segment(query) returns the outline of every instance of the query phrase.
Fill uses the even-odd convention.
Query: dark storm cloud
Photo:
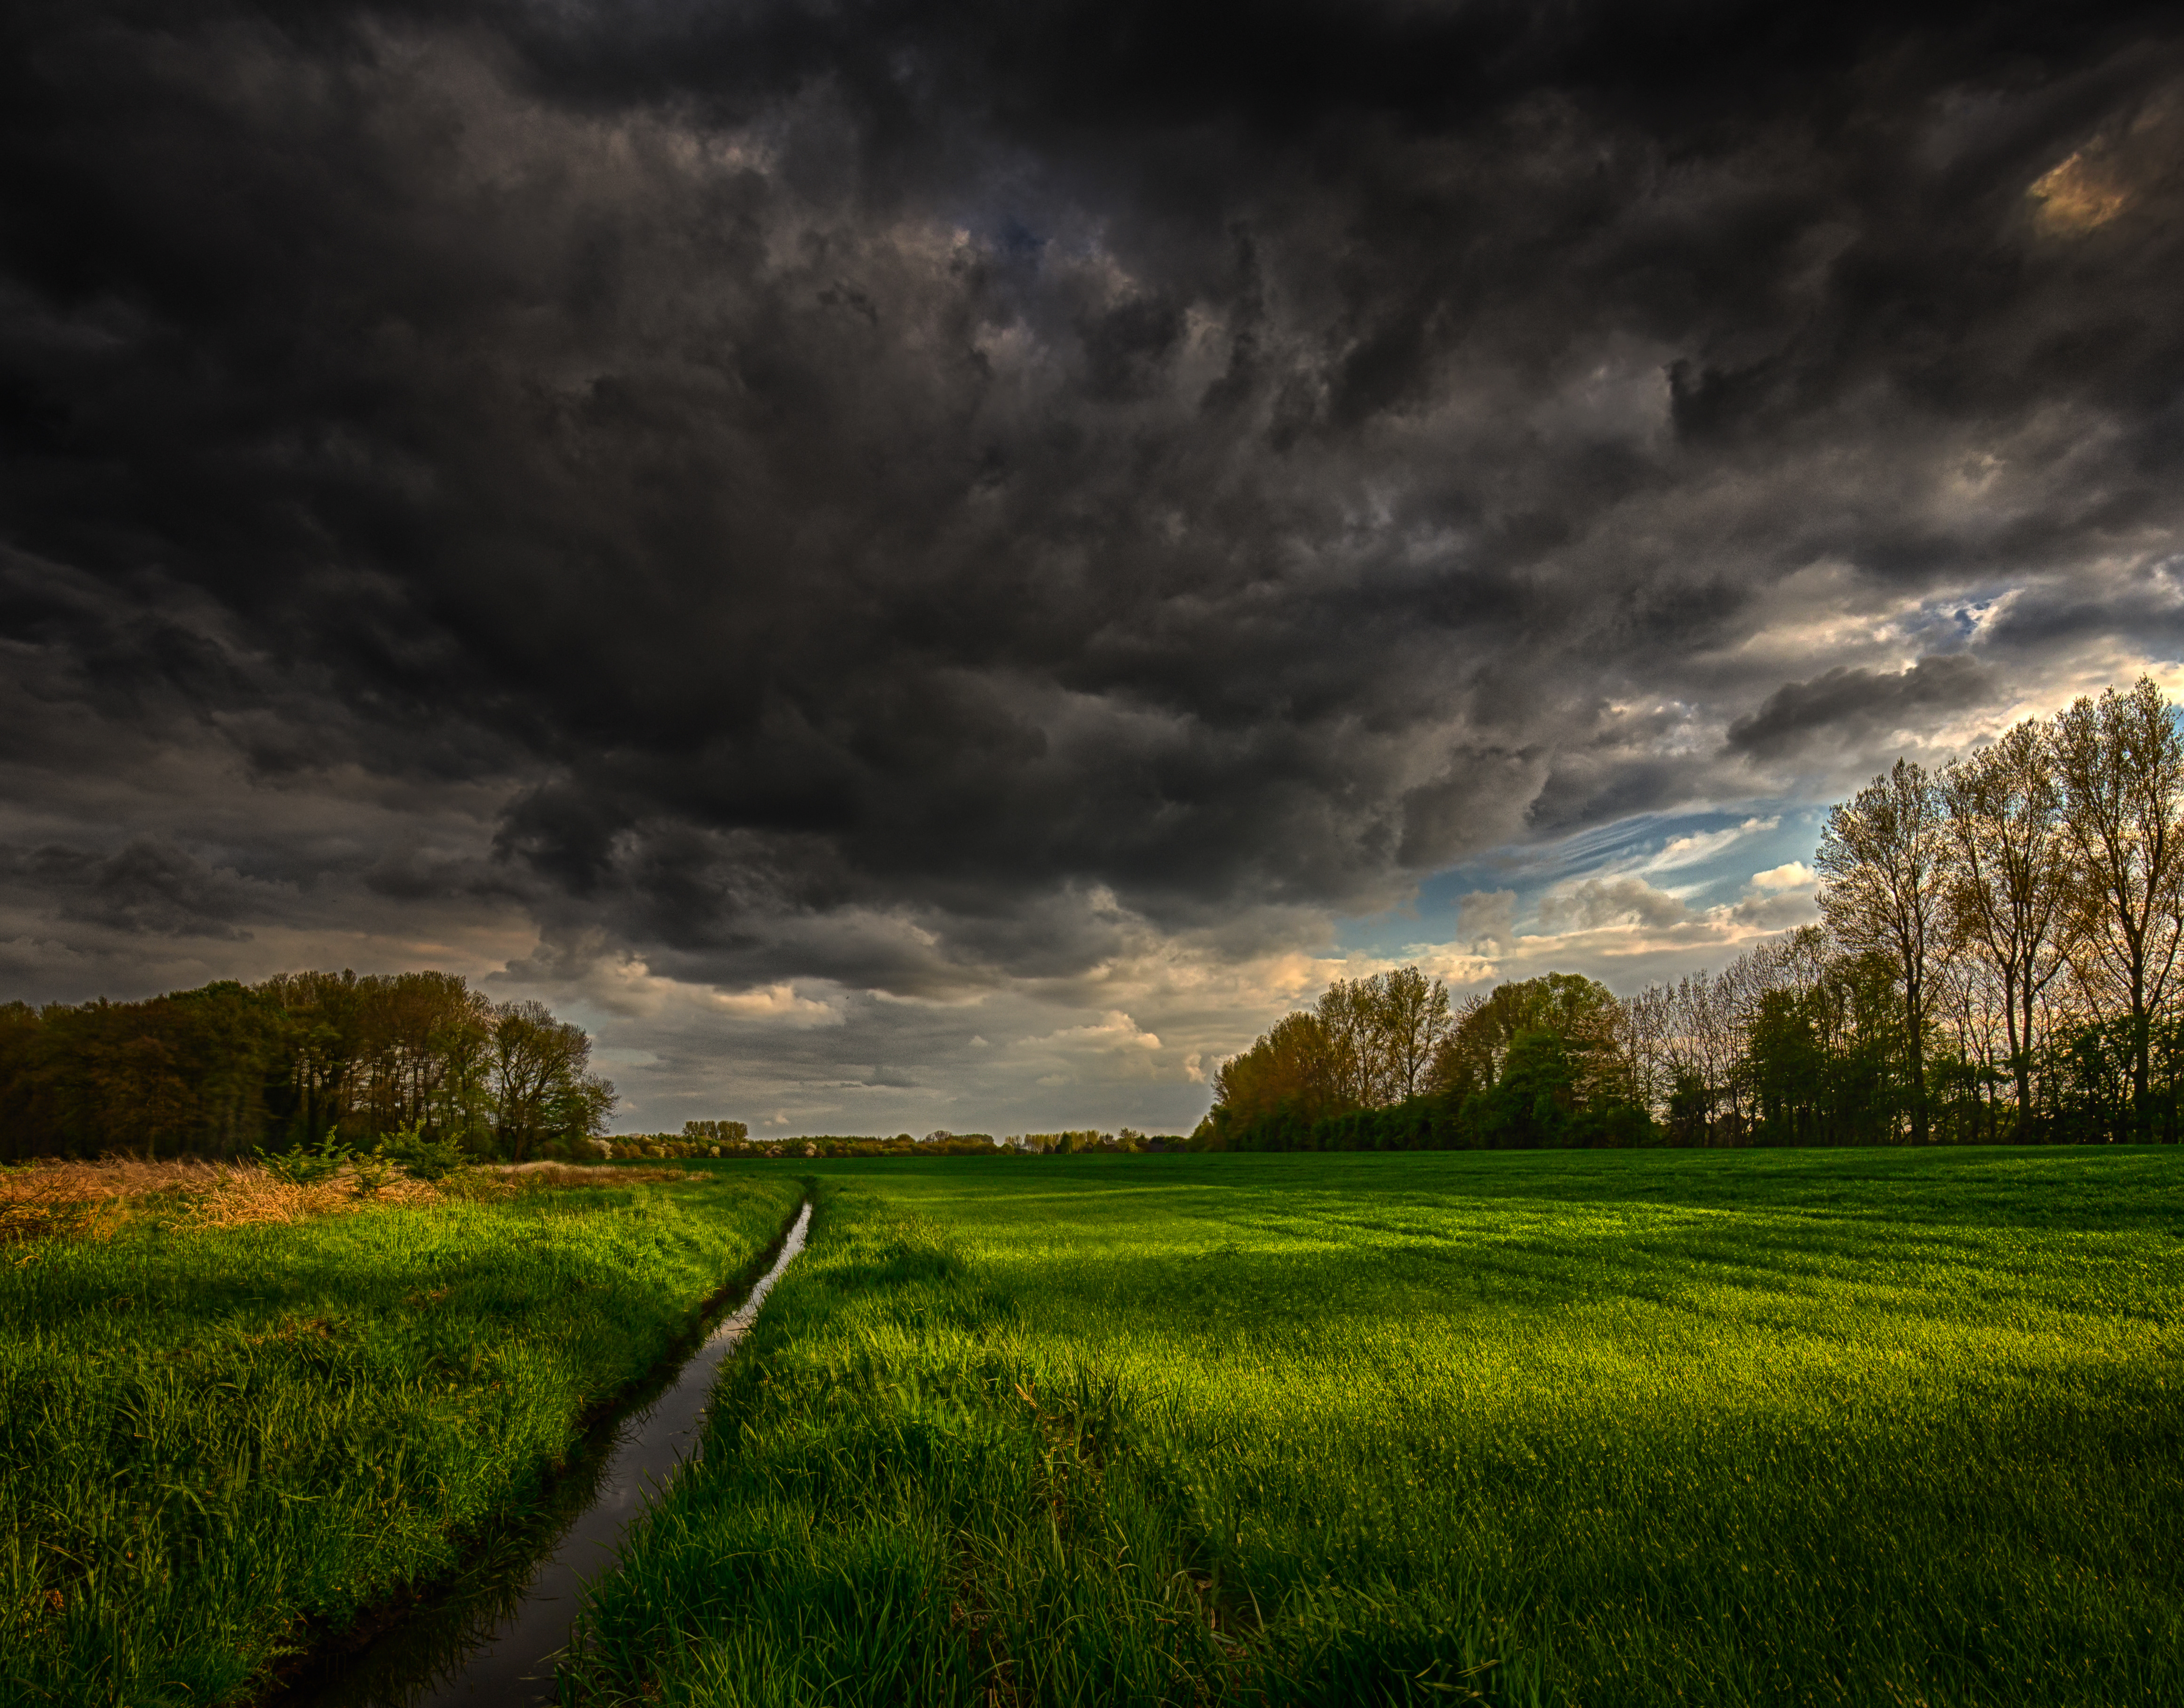
[[[1789,683],[1770,696],[1757,711],[1730,726],[1729,747],[1745,754],[1769,759],[1793,754],[1816,739],[1830,738],[1841,744],[1903,729],[1931,728],[1949,714],[1992,699],[1996,687],[1992,670],[1970,655],[1957,654],[1922,659],[1908,670],[1890,674],[1838,667],[1810,682]]]
[[[334,777],[499,792],[490,841],[420,848],[282,820],[247,857],[255,877],[402,900],[521,904],[542,929],[541,978],[632,946],[674,976],[743,983],[803,976],[938,998],[1004,976],[1068,978],[1117,952],[1117,907],[1178,930],[1266,908],[1376,909],[1467,851],[1752,789],[1752,769],[1999,692],[1981,659],[1814,656],[1829,600],[1873,611],[1971,585],[2028,587],[2098,640],[2106,603],[2175,543],[2184,330],[2176,314],[2184,66],[2165,11],[1760,8],[478,6],[20,8],[0,82],[0,385],[13,798],[29,818],[85,823],[84,754],[155,748],[186,724],[236,757],[222,787],[304,798]],[[164,932],[247,918],[109,823],[76,876],[19,864],[7,881],[64,916]]]
[[[214,871],[189,851],[141,836],[106,858],[59,845],[15,852],[8,859],[13,875],[58,898],[60,918],[132,933],[247,939],[250,934],[233,923],[263,904],[232,871]]]

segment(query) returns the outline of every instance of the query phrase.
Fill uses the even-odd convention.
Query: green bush
[[[426,1138],[420,1125],[402,1128],[385,1147],[386,1154],[410,1177],[428,1182],[437,1182],[468,1165],[471,1157],[460,1143],[450,1138]]]
[[[359,1196],[374,1195],[393,1177],[397,1165],[382,1143],[375,1144],[370,1151],[357,1152],[351,1160],[356,1176],[356,1191]]]
[[[332,1178],[348,1161],[348,1152],[335,1133],[329,1132],[315,1148],[307,1148],[300,1143],[284,1153],[261,1151],[259,1158],[264,1166],[276,1177],[297,1185],[315,1184]]]

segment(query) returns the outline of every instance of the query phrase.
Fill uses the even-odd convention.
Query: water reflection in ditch
[[[553,1702],[555,1659],[566,1644],[583,1584],[605,1571],[645,1501],[693,1451],[719,1367],[748,1331],[776,1280],[804,1245],[811,1213],[809,1202],[800,1209],[776,1260],[736,1312],[718,1325],[655,1398],[638,1402],[558,1479],[549,1508],[519,1533],[502,1536],[456,1580],[363,1651],[332,1661],[278,1700],[281,1708],[467,1708]]]

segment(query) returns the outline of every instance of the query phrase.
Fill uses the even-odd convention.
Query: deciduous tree
[[[2143,676],[2127,693],[2109,688],[2097,703],[2081,697],[2056,720],[2055,748],[2075,876],[2076,919],[2099,983],[2111,987],[2129,1022],[2132,1095],[2142,1112],[2148,1099],[2152,1021],[2169,990],[2184,937],[2184,752],[2175,712],[2156,684]]]
[[[1959,940],[1990,969],[1997,983],[2020,1124],[2034,1118],[2032,1076],[2041,998],[2065,965],[2071,941],[2071,839],[2066,827],[2051,734],[2035,721],[2026,720],[1988,747],[1943,768],[1938,783],[1952,856],[1947,890],[1953,926]]]
[[[1947,905],[1951,872],[1943,815],[1936,791],[1923,766],[1899,758],[1891,771],[1828,814],[1816,860],[1823,877],[1818,897],[1822,915],[1838,941],[1853,954],[1870,951],[1886,954],[1893,966],[1903,1004],[1914,1142],[1924,1143],[1929,1137],[1925,1043],[1934,993],[1933,973],[1952,949]]]

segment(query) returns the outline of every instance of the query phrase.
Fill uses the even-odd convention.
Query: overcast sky
[[[1190,1127],[1206,1108],[1208,1069],[1332,976],[1414,960],[1465,990],[1556,966],[1633,990],[1808,920],[1819,814],[1902,751],[1933,759],[2140,670],[2184,682],[2184,34],[2170,8],[1624,4],[729,3],[230,6],[17,0],[0,41],[0,999],[120,997],[304,966],[454,969],[589,1025],[635,1129],[739,1116],[761,1132]]]

